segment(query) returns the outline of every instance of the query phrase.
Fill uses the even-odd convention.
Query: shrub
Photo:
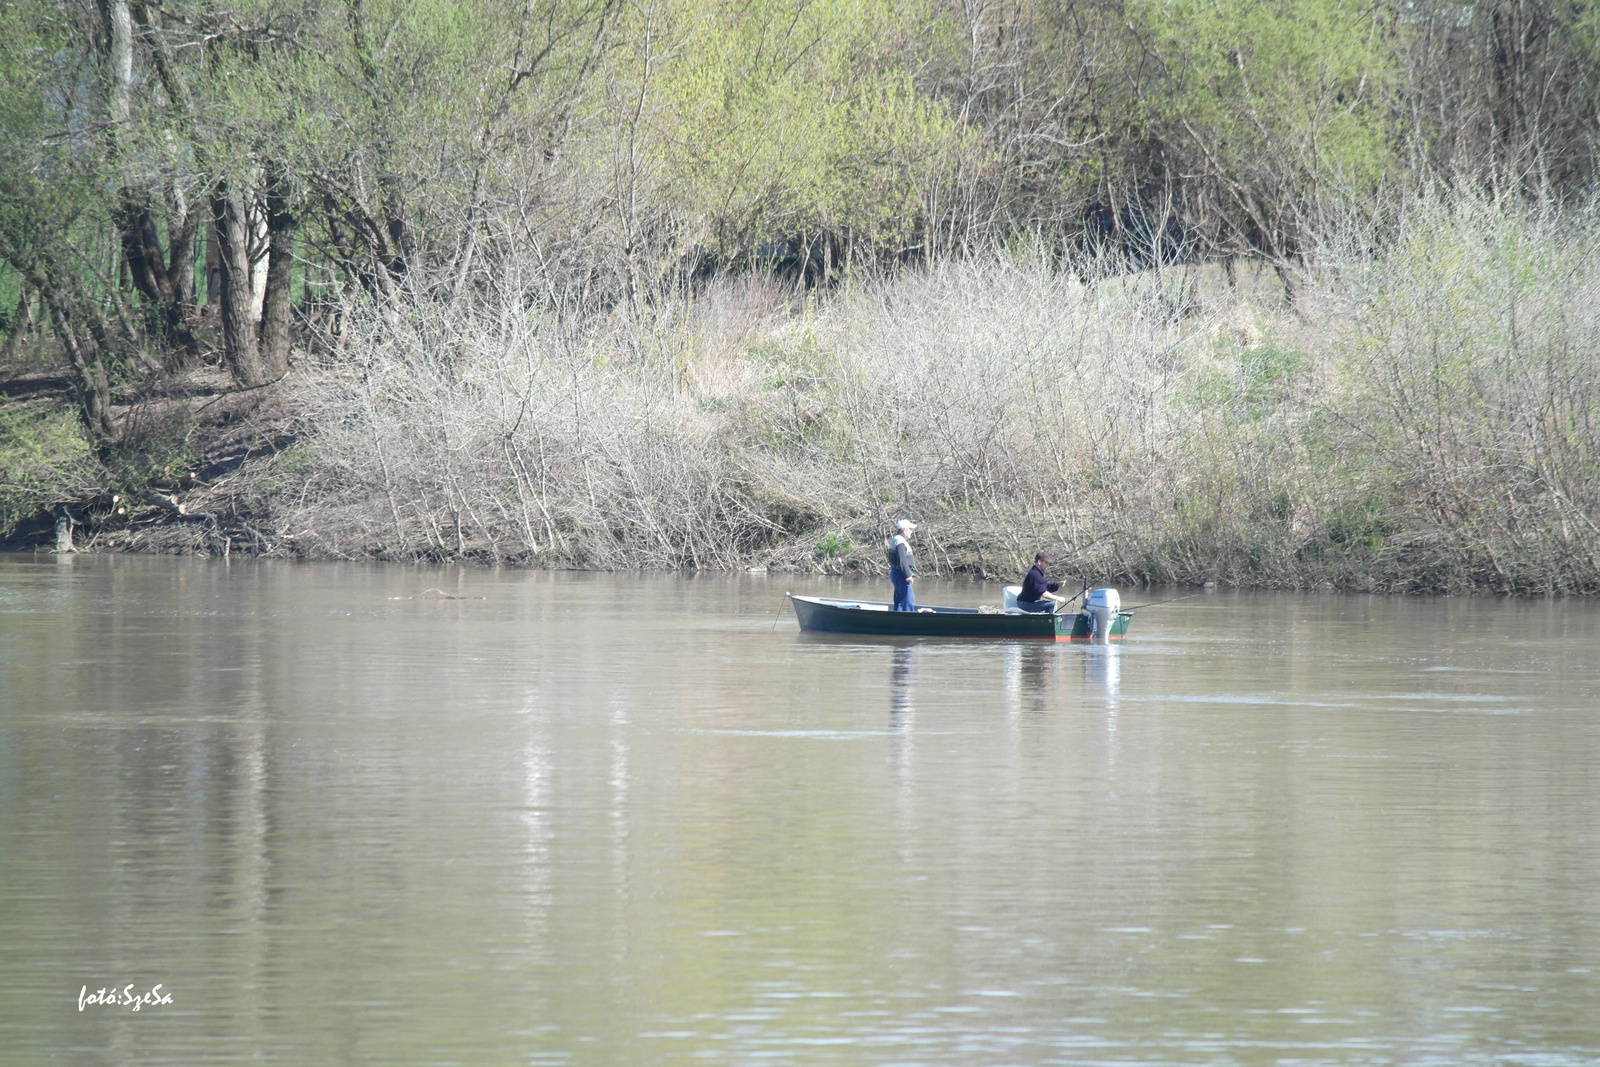
[[[71,410],[32,411],[27,409],[0,412],[0,539],[12,536],[19,522],[78,498],[94,480],[97,470],[94,452],[82,432],[81,422]]]

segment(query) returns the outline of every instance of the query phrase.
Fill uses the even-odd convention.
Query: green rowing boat
[[[966,637],[1011,639],[1092,640],[1101,635],[1098,615],[1087,610],[1063,612],[1055,614],[1029,613],[1016,610],[988,612],[975,608],[933,606],[918,608],[915,612],[894,611],[891,604],[843,600],[788,594],[802,631],[906,637]],[[1109,621],[1104,638],[1108,640],[1124,638],[1132,615],[1118,610],[1098,614]]]

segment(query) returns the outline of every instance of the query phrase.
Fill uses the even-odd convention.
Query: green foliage
[[[810,5],[778,0],[729,5],[702,0],[678,0],[671,4],[633,10],[623,36],[645,42],[632,57],[635,98],[644,106],[666,185],[678,196],[691,230],[728,249],[788,234],[848,233],[884,245],[903,241],[916,220],[923,193],[956,139],[955,125],[940,105],[916,92],[913,41],[926,18],[912,6],[884,0],[824,0]],[[659,87],[646,82],[659,69]]]
[[[1337,549],[1347,551],[1358,550],[1370,553],[1378,551],[1388,536],[1395,532],[1396,523],[1387,516],[1389,509],[1384,502],[1371,500],[1335,511],[1326,520],[1327,542]]]
[[[0,411],[0,492],[0,538],[9,537],[18,522],[77,497],[81,485],[95,470],[94,452],[84,436],[82,426],[70,411]]]
[[[19,299],[22,291],[20,275],[0,258],[0,335],[8,333],[16,321]]]
[[[813,553],[815,559],[819,562],[844,556],[857,546],[842,533],[829,533],[817,541]]]
[[[311,470],[316,466],[318,459],[314,450],[298,443],[279,454],[277,458],[278,469],[285,475],[293,476],[303,474]]]
[[[1179,396],[1187,404],[1202,409],[1228,413],[1230,417],[1257,419],[1269,414],[1285,399],[1306,362],[1304,355],[1297,350],[1270,343],[1252,346],[1224,346],[1218,354],[1229,364],[1226,368],[1212,368],[1202,372]]]
[[[1436,203],[1421,210],[1419,223],[1405,228],[1369,283],[1373,296],[1363,309],[1348,351],[1348,378],[1367,384],[1362,395],[1390,449],[1408,448],[1459,453],[1460,444],[1517,415],[1508,398],[1542,373],[1564,380],[1584,374],[1587,352],[1563,341],[1570,335],[1568,287],[1592,270],[1592,251],[1580,233],[1563,233],[1559,223],[1524,210],[1492,208],[1467,203],[1451,206]]]
[[[0,38],[6,42],[0,54],[0,256],[21,272],[36,274],[52,263],[73,258],[81,243],[83,224],[94,226],[105,213],[101,146],[86,133],[100,124],[95,122],[91,59],[51,4],[22,2],[0,6]]]
[[[1398,76],[1394,42],[1378,8],[1348,0],[1132,0],[1130,29],[1161,62],[1159,83],[1140,97],[1138,120],[1183,154],[1190,171],[1208,177],[1223,208],[1237,216],[1234,226],[1253,225],[1275,255],[1295,251],[1281,232],[1287,210],[1313,208],[1319,195],[1335,193],[1350,197],[1369,196],[1394,165],[1390,110],[1386,94]]]
[[[1555,7],[1555,13],[1558,33],[1570,40],[1575,57],[1583,68],[1583,73],[1592,86],[1600,82],[1600,4],[1589,2],[1578,2]]]
[[[1292,385],[1294,378],[1305,366],[1305,356],[1293,349],[1269,344],[1241,348],[1238,354],[1239,372],[1238,376],[1240,400],[1248,407],[1260,411],[1275,405]]]

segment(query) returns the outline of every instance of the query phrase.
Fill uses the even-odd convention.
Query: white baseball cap
[[[908,519],[901,518],[896,524],[897,529],[909,531],[914,531],[918,525]]]

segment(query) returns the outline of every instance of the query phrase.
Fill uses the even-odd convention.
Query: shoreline
[[[0,542],[0,555],[160,558],[229,562],[234,555],[242,561],[305,564],[359,563],[403,567],[455,567],[467,570],[512,570],[533,572],[586,574],[709,575],[733,578],[802,575],[847,579],[884,586],[887,599],[887,572],[847,566],[839,569],[780,563],[742,568],[610,568],[528,565],[507,561],[498,564],[480,559],[384,558],[373,556],[317,556],[250,552],[240,548],[229,554],[154,547],[126,549],[108,547],[59,553],[46,543]],[[1483,590],[1449,592],[1335,585],[1327,582],[1305,585],[1182,580],[1142,581],[1135,578],[1091,578],[1091,585],[1103,585],[1126,590],[1187,589],[1206,594],[1239,593],[1284,593],[1448,599],[1494,598],[1507,600],[1596,599],[1596,593],[1507,593]],[[1020,583],[1022,571],[1009,576],[966,569],[925,574],[940,581],[973,586]],[[1055,567],[1050,577],[1072,583],[1084,577],[1079,573]]]

